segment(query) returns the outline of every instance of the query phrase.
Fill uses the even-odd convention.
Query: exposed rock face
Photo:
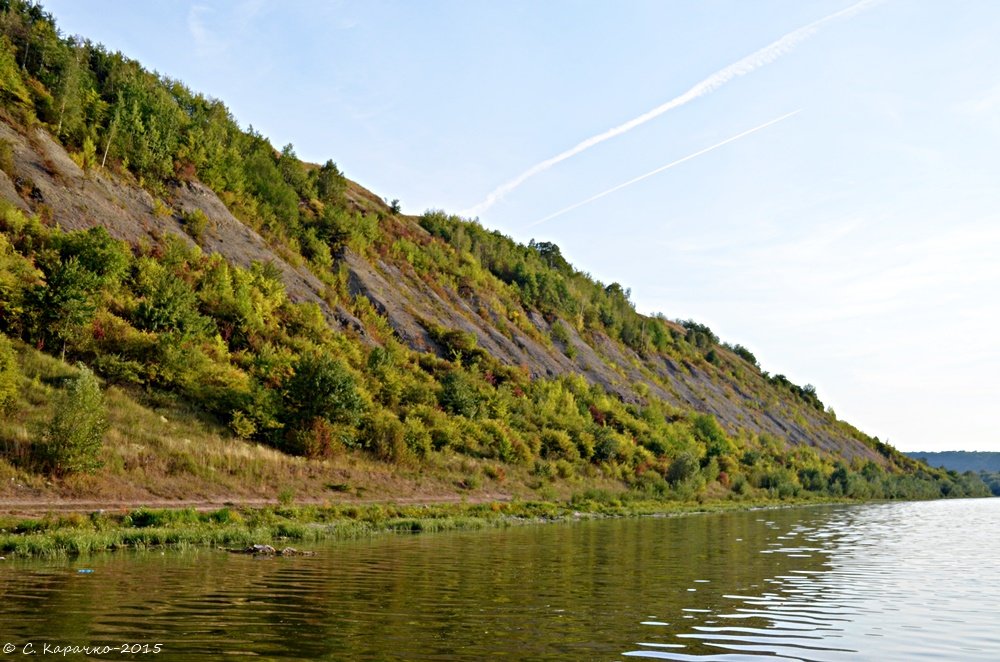
[[[538,332],[532,334],[504,319],[500,311],[472,291],[459,292],[443,286],[431,286],[405,266],[378,260],[371,262],[348,250],[337,258],[347,270],[349,293],[366,297],[387,320],[399,338],[413,349],[441,354],[444,350],[435,341],[427,325],[474,334],[480,348],[508,365],[520,366],[537,378],[577,373],[629,403],[641,400],[636,384],[645,384],[649,393],[679,406],[713,414],[727,429],[769,434],[796,444],[809,445],[850,459],[857,457],[881,461],[879,455],[807,407],[793,407],[778,397],[762,402],[726,373],[660,356],[642,357],[599,333],[585,338],[564,321],[570,351],[549,340],[552,326],[538,311],[524,311],[524,316]],[[0,120],[0,137],[12,146],[15,176],[0,172],[0,196],[24,210],[38,213],[70,231],[103,225],[111,235],[137,246],[154,243],[169,233],[190,244],[195,242],[182,231],[181,215],[199,210],[207,216],[209,227],[199,241],[202,249],[244,267],[256,262],[273,264],[279,271],[291,301],[316,303],[332,326],[370,341],[362,323],[342,307],[328,303],[325,284],[296,258],[283,258],[262,236],[235,217],[213,190],[196,181],[178,182],[169,187],[166,206],[136,184],[102,171],[85,173],[49,135],[40,129],[24,135]],[[359,209],[381,206],[378,197],[352,182],[348,189],[348,202]],[[418,233],[424,232],[413,219],[403,219]],[[665,386],[649,381],[649,375],[657,375]]]
[[[0,121],[0,137],[12,145],[17,183],[0,171],[0,195],[25,211],[51,213],[53,220],[65,230],[80,230],[103,225],[113,237],[135,245],[152,244],[169,233],[194,246],[193,240],[184,233],[180,220],[180,213],[202,210],[210,221],[211,229],[202,239],[202,248],[209,253],[219,253],[232,263],[245,267],[254,262],[272,263],[280,272],[289,297],[294,302],[311,302],[317,304],[331,323],[364,336],[363,325],[345,310],[332,307],[324,298],[326,286],[304,266],[294,266],[277,254],[258,233],[235,218],[214,192],[199,182],[178,182],[169,188],[172,208],[159,203],[145,190],[104,172],[84,172],[45,131],[37,130],[26,137]]]

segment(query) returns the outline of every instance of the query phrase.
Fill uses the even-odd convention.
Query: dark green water
[[[102,659],[215,659],[222,658],[364,660],[623,660],[629,657],[662,659],[945,660],[1000,660],[1000,536],[1000,499],[800,509],[530,526],[491,531],[394,537],[319,546],[315,557],[258,559],[215,551],[123,553],[59,562],[0,561],[0,643],[18,646],[6,659],[20,659],[26,643],[41,655],[44,645],[162,644],[159,655],[101,654]]]

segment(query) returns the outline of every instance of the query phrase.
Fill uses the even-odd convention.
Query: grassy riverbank
[[[703,503],[640,499],[594,492],[576,496],[568,502],[495,502],[475,504],[399,505],[393,504],[255,507],[229,507],[203,513],[192,509],[139,509],[126,512],[56,515],[33,518],[0,517],[0,555],[26,557],[56,557],[122,549],[179,548],[194,546],[244,547],[256,543],[279,546],[398,533],[414,533],[491,528],[586,518],[670,515],[827,503],[831,500],[767,500],[721,501]]]

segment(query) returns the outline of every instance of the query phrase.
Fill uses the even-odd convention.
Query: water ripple
[[[674,660],[978,660],[1000,660],[1000,606],[986,592],[1000,583],[1000,537],[993,535],[1000,517],[1000,499],[799,509],[638,520],[614,520],[488,531],[385,538],[317,546],[315,557],[260,560],[208,549],[162,554],[114,554],[67,562],[7,561],[0,565],[0,635],[13,641],[47,641],[75,645],[132,641],[165,643],[164,659],[213,659],[233,655],[288,660],[607,660],[627,657]]]

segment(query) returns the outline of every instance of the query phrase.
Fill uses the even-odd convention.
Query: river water
[[[150,653],[99,655],[103,659],[220,659],[224,658],[362,660],[750,660],[758,658],[808,660],[1000,660],[1000,499],[801,508],[661,518],[575,522],[484,531],[385,537],[317,546],[315,557],[254,558],[213,550],[119,553],[53,562],[9,560],[0,562],[0,644],[17,647],[5,659],[22,659],[26,644],[39,655],[45,647],[148,645]]]

